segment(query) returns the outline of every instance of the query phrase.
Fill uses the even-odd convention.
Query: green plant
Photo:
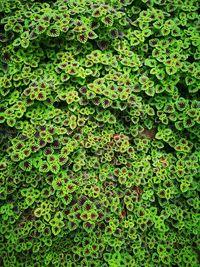
[[[199,44],[198,1],[138,0],[75,0],[38,1],[14,0],[1,0],[0,5],[0,208],[0,266],[86,266],[90,267],[167,266],[198,266],[197,254],[199,250],[199,187],[198,183],[199,171],[199,120],[200,115],[199,88]]]

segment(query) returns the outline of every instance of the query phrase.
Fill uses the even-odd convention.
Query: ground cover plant
[[[199,215],[199,172],[200,152],[199,148],[200,126],[200,101],[199,96],[200,80],[200,29],[197,0],[49,0],[44,1],[28,0],[0,0],[0,266],[10,267],[14,266],[41,267],[49,266],[84,267],[195,267],[199,266],[198,260],[200,224]]]

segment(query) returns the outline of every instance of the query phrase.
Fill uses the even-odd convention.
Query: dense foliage
[[[13,0],[0,0],[0,266],[10,267],[15,266],[40,267],[51,266],[82,267],[162,267],[167,266],[198,267],[198,260],[200,224],[199,205],[199,186],[198,182],[200,155],[199,143],[200,131],[200,103],[199,99],[200,77],[200,47],[198,7],[198,0],[59,0],[55,1]]]

